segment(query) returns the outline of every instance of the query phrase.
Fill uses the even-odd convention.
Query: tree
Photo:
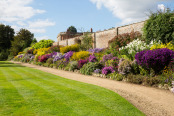
[[[159,40],[163,43],[167,43],[173,40],[174,42],[174,12],[173,12],[169,9],[168,8],[166,12],[157,11],[159,12],[155,13],[152,13],[150,17],[146,22],[144,26],[143,32],[144,30],[144,36],[147,43],[149,43],[151,40],[156,39],[154,40]]]
[[[13,40],[14,36],[14,29],[7,25],[1,24],[0,25],[0,50],[5,50],[10,48],[11,46],[11,41]]]
[[[92,44],[93,44],[93,40],[91,34],[89,33],[85,33],[82,38],[83,38],[81,42],[80,49],[83,50],[88,50],[93,47]]]
[[[20,30],[14,38],[14,41],[12,41],[12,46],[10,50],[12,56],[13,55],[14,56],[18,54],[18,52],[20,52],[24,50],[26,48],[30,46],[34,38],[34,34],[33,34],[29,31],[25,29],[20,29]]]
[[[76,34],[77,33],[77,29],[73,26],[71,26],[67,29],[67,33],[72,34]]]
[[[14,32],[15,34],[14,29],[7,25],[1,24],[0,25],[0,60],[6,60],[7,59],[9,54],[9,50],[11,46],[11,41],[12,41],[14,37]]]

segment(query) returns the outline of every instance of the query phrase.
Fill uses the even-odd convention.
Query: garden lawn
[[[117,94],[107,89],[93,85],[88,84],[75,81],[67,79],[34,69],[11,63],[7,62],[0,62],[0,116],[8,115],[19,116],[27,115],[31,116],[35,115],[40,116],[56,115],[63,116],[67,115],[75,116],[79,115],[102,116],[140,116],[144,114],[123,98]]]

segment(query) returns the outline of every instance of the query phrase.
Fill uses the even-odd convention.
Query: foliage
[[[70,51],[78,52],[79,50],[79,45],[77,44],[74,45],[62,47],[60,49],[61,54],[62,53],[66,53]]]
[[[33,40],[34,34],[33,34],[28,30],[24,29],[20,29],[20,30],[16,35],[14,38],[14,41],[12,41],[12,46],[10,50],[10,54],[14,56],[16,56],[18,53],[19,52],[23,51],[25,48],[29,47],[31,43]]]
[[[46,62],[48,65],[49,67],[51,63],[52,65],[53,63],[53,58],[48,58]]]
[[[80,69],[80,73],[87,75],[91,75],[94,71],[96,69],[100,69],[104,66],[100,63],[95,62],[97,63],[95,63],[91,62],[88,63],[83,65],[84,66]]]
[[[116,72],[118,69],[118,67],[119,59],[116,57],[112,58],[111,60],[107,60],[105,63],[105,66],[109,66],[107,67],[111,66]]]
[[[79,52],[75,52],[71,58],[73,60],[77,61],[81,59],[85,59],[89,57],[89,55],[90,55],[88,51],[81,51]]]
[[[152,46],[151,46],[150,50],[157,49],[166,48],[174,51],[174,44],[171,43],[173,42],[168,42],[170,43],[162,44],[164,43],[159,44],[155,44]]]
[[[111,54],[106,54],[108,55],[104,55],[102,59],[103,64],[104,63],[109,60],[113,60],[112,59],[114,60],[118,58],[116,57],[115,57]]]
[[[159,40],[163,43],[167,43],[173,40],[174,40],[174,21],[173,16],[174,18],[174,13],[172,12],[168,9],[166,12],[162,12],[160,11],[156,13],[152,13],[148,20],[146,22],[144,26],[143,32],[144,30],[144,36],[147,43],[151,43],[149,42],[154,39]]]
[[[65,68],[68,64],[68,62],[63,59],[59,60],[56,62],[56,67],[61,68]]]
[[[96,69],[95,68],[94,73],[99,74],[101,73],[101,69]]]
[[[60,47],[62,46],[57,45],[53,45],[55,46],[52,46],[49,48],[48,53],[59,52],[60,52]]]
[[[11,45],[11,41],[13,41],[14,35],[15,34],[14,29],[7,25],[1,24],[0,25],[0,52],[1,54],[5,54],[7,53],[3,52],[9,49],[10,49]],[[6,60],[6,55],[5,56],[4,58],[3,56],[3,60],[5,57]],[[2,56],[0,57],[2,58]]]
[[[136,32],[131,31],[133,32],[129,33],[120,34],[116,36],[111,40],[108,42],[110,50],[111,53],[115,55],[117,55],[119,50],[119,48],[122,48],[120,47],[125,46],[129,43],[135,39],[140,38],[142,37],[140,36],[142,36],[140,32],[136,31]]]
[[[72,71],[75,71],[73,70],[78,69],[78,62],[76,61],[71,61],[70,64],[70,68],[68,68]]]
[[[71,27],[68,27],[67,32],[68,33],[72,34],[76,34],[77,33],[77,29],[73,26],[69,26]]]
[[[30,48],[32,49],[27,50],[27,54],[33,54],[33,53],[35,49]]]
[[[83,67],[84,64],[88,63],[88,60],[84,59],[86,60],[82,60],[82,59],[78,61],[78,67],[79,69]]]
[[[91,53],[99,53],[103,51],[105,49],[103,48],[96,48],[87,50],[88,51]]]
[[[112,73],[116,71],[112,68],[114,67],[108,66],[110,67],[104,67],[102,70],[102,74],[106,75]]]
[[[34,56],[36,53],[38,56],[45,55],[47,53],[50,48],[41,48],[39,49],[35,49],[33,52]]]
[[[93,41],[92,37],[90,33],[85,33],[82,37],[80,48],[82,50],[88,50],[92,48]]]
[[[47,54],[45,55],[39,56],[38,58],[39,62],[46,62],[48,60],[46,59],[52,58],[52,54]]]
[[[7,60],[9,53],[8,49],[3,49],[5,50],[1,50],[0,53],[0,61],[4,61]]]
[[[144,67],[149,70],[152,69],[155,71],[155,74],[161,73],[159,72],[165,68],[165,66],[168,66],[172,59],[173,57],[174,59],[174,51],[164,48],[161,49],[148,50],[142,51],[140,52],[135,55],[135,59],[137,60],[137,63],[143,67]]]
[[[128,75],[126,74],[131,73],[132,67],[131,66],[132,62],[128,60],[122,59],[120,59],[118,66],[118,72],[123,75]]]
[[[57,53],[54,57],[53,63],[54,62],[55,62],[64,58],[66,56],[61,53]]]
[[[89,58],[89,62],[96,62],[97,60],[98,59],[94,56],[96,55],[90,55]]]
[[[121,55],[126,55],[129,59],[134,60],[135,56],[136,53],[144,50],[151,49],[149,48],[153,45],[149,44],[146,44],[145,42],[138,39],[134,40],[125,46],[124,46],[120,48],[119,49]]]
[[[40,40],[40,41],[36,43],[33,45],[32,44],[32,48],[36,49],[47,48],[52,46],[54,42],[53,40]]]
[[[69,61],[72,56],[74,52],[72,51],[70,51],[66,53],[65,56],[66,61]]]

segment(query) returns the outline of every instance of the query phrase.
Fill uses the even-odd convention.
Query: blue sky
[[[0,23],[12,26],[16,32],[21,28],[25,28],[31,31],[36,36],[37,40],[46,39],[51,39],[57,42],[57,36],[59,32],[66,31],[67,28],[72,25],[76,27],[78,31],[89,31],[91,27],[95,31],[107,29],[144,20],[147,19],[147,14],[151,11],[155,11],[158,9],[162,10],[167,7],[174,9],[174,0],[0,0]]]

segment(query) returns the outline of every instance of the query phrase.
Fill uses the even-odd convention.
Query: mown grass
[[[101,87],[96,86],[67,79],[51,74],[34,69],[11,63],[7,62],[0,62],[0,116],[10,116],[8,115],[17,116],[48,116],[52,115],[65,116],[75,116],[79,115],[88,116],[86,115],[93,116],[138,116],[145,115],[123,98],[117,94],[111,91]]]

